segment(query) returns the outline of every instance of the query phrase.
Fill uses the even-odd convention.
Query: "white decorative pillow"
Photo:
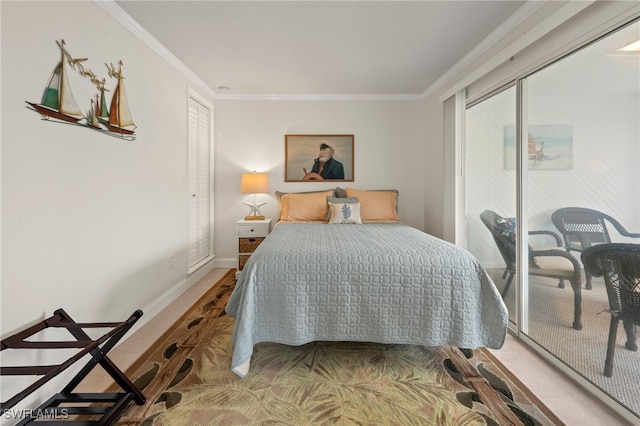
[[[333,204],[342,203],[358,203],[358,199],[354,197],[350,198],[342,198],[330,196],[328,196],[327,199],[328,206],[330,206],[333,202]],[[332,212],[331,208],[328,207],[328,209],[327,222],[331,222],[331,218]]]
[[[332,224],[363,224],[360,216],[360,203],[329,203],[330,216],[329,223]]]

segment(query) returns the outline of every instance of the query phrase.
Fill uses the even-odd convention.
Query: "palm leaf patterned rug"
[[[300,346],[262,343],[255,346],[249,375],[243,380],[230,371],[234,319],[224,314],[224,307],[235,283],[232,270],[203,296],[162,341],[139,362],[134,373],[130,374],[148,399],[144,406],[131,405],[119,421],[119,425],[346,425],[562,425],[560,421],[486,350],[468,351],[450,347],[429,348],[412,345],[394,345],[358,342],[315,342]]]

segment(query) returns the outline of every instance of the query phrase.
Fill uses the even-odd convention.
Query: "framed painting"
[[[285,135],[285,182],[320,181],[335,181],[354,182],[354,135]]]
[[[571,125],[530,125],[528,129],[527,151],[528,167],[529,170],[569,170],[573,168],[573,129]],[[514,125],[506,125],[504,131],[504,169],[515,169],[516,152],[515,147],[516,137]]]

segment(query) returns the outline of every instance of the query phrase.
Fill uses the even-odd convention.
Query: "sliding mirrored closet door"
[[[616,330],[613,373],[610,378],[603,373],[610,329],[610,306],[603,278],[586,275],[581,260],[580,234],[588,246],[607,241],[640,244],[640,239],[628,236],[640,232],[640,47],[628,47],[640,39],[640,24],[636,21],[608,34],[560,59],[514,81],[513,86],[486,96],[466,107],[464,143],[467,247],[483,264],[504,296],[514,330],[594,390],[610,397],[627,410],[639,417],[640,352],[626,348],[627,335],[621,323]],[[522,235],[522,261],[516,258],[516,276],[512,279],[509,247],[518,247],[515,235]],[[553,247],[555,255],[532,258],[529,251]],[[604,237],[602,220],[585,212],[615,219],[620,228],[608,221]],[[509,291],[504,290],[510,280]]]
[[[512,232],[507,237],[515,235],[517,223],[513,219],[516,215],[516,159],[515,140],[516,104],[515,87],[511,86],[469,107],[466,111],[465,129],[466,199],[467,247],[480,261],[504,295],[504,299],[509,311],[509,320],[516,323],[516,282],[514,257],[515,253],[505,240],[501,246],[502,233]],[[493,223],[498,216],[510,220],[500,223]],[[511,286],[506,289],[507,282]],[[498,229],[501,225],[505,230]]]
[[[605,37],[527,77],[523,84],[527,127],[526,136],[526,214],[529,230],[538,229],[553,231],[563,237],[563,244],[569,253],[580,262],[584,247],[610,241],[640,244],[640,238],[629,238],[623,235],[609,222],[601,218],[611,216],[630,233],[640,233],[640,95],[640,50],[628,50],[628,46],[640,39],[640,23],[636,22]],[[604,376],[604,368],[610,324],[609,303],[603,277],[591,277],[582,270],[581,276],[580,302],[575,302],[576,293],[567,280],[564,288],[559,288],[558,280],[529,276],[527,299],[528,323],[522,332],[597,387],[640,416],[640,398],[637,393],[640,380],[640,353],[625,348],[626,334],[621,323],[617,329],[613,376]],[[575,309],[581,309],[579,330],[574,325]],[[530,273],[537,265],[529,265]]]

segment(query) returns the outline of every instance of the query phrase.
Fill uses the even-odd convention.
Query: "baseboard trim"
[[[238,267],[238,260],[237,256],[232,258],[215,258],[214,261],[214,268],[223,269],[229,268],[229,269]]]

